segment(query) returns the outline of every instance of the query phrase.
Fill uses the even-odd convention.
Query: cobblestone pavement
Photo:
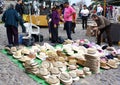
[[[19,69],[16,64],[15,65],[12,61],[11,62],[9,58],[8,60],[8,57],[3,54],[0,53],[0,85],[38,85],[38,84],[25,74],[25,72]],[[72,85],[120,85],[120,65],[118,69],[113,69],[104,71],[99,74],[94,74],[91,76],[87,77],[83,79],[80,79],[80,81],[72,83],[74,84]],[[71,35],[74,40],[79,39],[87,39],[91,41],[91,42],[95,42],[95,37],[89,37],[85,35],[86,31],[87,30],[82,30],[81,24],[79,23],[76,28],[76,33]],[[3,49],[6,44],[7,46],[7,40],[5,28],[3,24],[0,24],[0,49]],[[44,37],[44,40],[41,44],[40,42],[41,46],[44,42],[46,42],[50,43],[49,40],[48,28],[41,28],[41,33]],[[59,36],[61,36],[66,39],[67,38],[66,33],[63,29],[63,25],[62,24],[59,28]],[[120,48],[118,45],[114,45],[115,48]],[[21,34],[21,29],[19,26],[19,31]],[[4,2],[7,4],[9,3]],[[13,3],[15,2],[10,2]],[[103,44],[105,44],[104,42]]]
[[[34,81],[24,73],[25,72],[21,70],[12,62],[4,55],[0,53],[0,85],[36,85],[38,84]],[[73,85],[120,85],[119,83],[120,81],[120,67],[117,69],[113,69],[102,72],[99,74],[94,74],[91,76],[87,77],[83,79],[79,79],[81,80],[78,82],[73,83]],[[88,37],[85,35],[86,31],[87,30],[82,30],[81,25],[82,24],[77,24],[76,31],[76,33],[71,35],[74,40],[79,39],[87,39],[93,42],[95,42],[95,38],[93,37]],[[0,24],[0,49],[3,49],[4,47],[7,43],[6,33],[5,28],[3,24]],[[50,43],[49,40],[48,28],[41,28],[40,30],[42,35],[44,36],[44,40],[41,44],[40,42],[41,46],[44,42],[46,42]],[[63,29],[63,25],[60,25],[59,30],[59,36],[63,36],[61,37],[67,38],[66,33]],[[119,46],[118,45],[114,45],[114,47],[119,48]],[[19,33],[21,32],[21,28],[19,26]]]

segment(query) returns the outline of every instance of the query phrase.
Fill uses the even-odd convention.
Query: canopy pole
[[[106,0],[104,0],[104,16],[106,16]]]

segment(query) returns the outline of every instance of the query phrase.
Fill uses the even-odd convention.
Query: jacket
[[[15,27],[18,28],[18,21],[20,20],[17,12],[15,9],[10,8],[8,9],[4,12],[4,13],[2,17],[2,21],[5,23],[5,27],[9,26],[10,25]]]
[[[100,16],[99,15],[98,20],[94,21],[97,23],[98,29],[102,29],[105,28],[105,27],[110,25],[111,24],[110,20],[106,19],[104,16]]]

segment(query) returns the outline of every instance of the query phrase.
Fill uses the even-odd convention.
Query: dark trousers
[[[72,40],[71,36],[72,26],[72,21],[66,21],[65,23],[65,27],[68,39],[71,39]]]
[[[7,26],[7,29],[6,29],[8,41],[9,44],[18,45],[18,28],[17,28],[13,26],[9,26],[11,25]]]
[[[101,43],[101,36],[105,30],[107,38],[107,39],[109,46],[112,46],[112,42],[110,34],[110,31],[111,25],[107,26],[105,28],[101,29],[100,28],[100,32],[97,36],[97,44],[100,45]]]
[[[48,22],[48,26],[49,34],[49,38],[51,41],[51,30],[52,26],[51,28],[51,22]]]
[[[82,16],[82,25],[83,29],[87,29],[87,24],[88,16]]]
[[[51,35],[52,35],[51,39],[53,43],[57,42],[58,38],[58,24],[56,28],[55,28],[53,23],[51,23]]]

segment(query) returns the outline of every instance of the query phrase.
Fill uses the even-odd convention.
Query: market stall
[[[27,74],[39,83],[40,83],[43,85],[71,85],[74,81],[78,81],[81,78],[83,78],[91,75],[94,74],[100,73],[101,71],[115,68],[118,68],[119,63],[120,59],[120,50],[117,50],[111,47],[105,47],[107,46],[102,47],[92,42],[90,42],[86,39],[82,39],[84,40],[74,40],[76,41],[69,40],[65,40],[65,41],[63,44],[59,44],[53,47],[53,46],[47,43],[43,43],[45,44],[41,46],[37,44],[36,44],[30,47],[21,46],[17,47],[13,47],[9,48],[10,47],[4,47],[6,48],[2,50],[2,53],[6,54],[11,60],[17,64],[19,68],[23,69]]]

